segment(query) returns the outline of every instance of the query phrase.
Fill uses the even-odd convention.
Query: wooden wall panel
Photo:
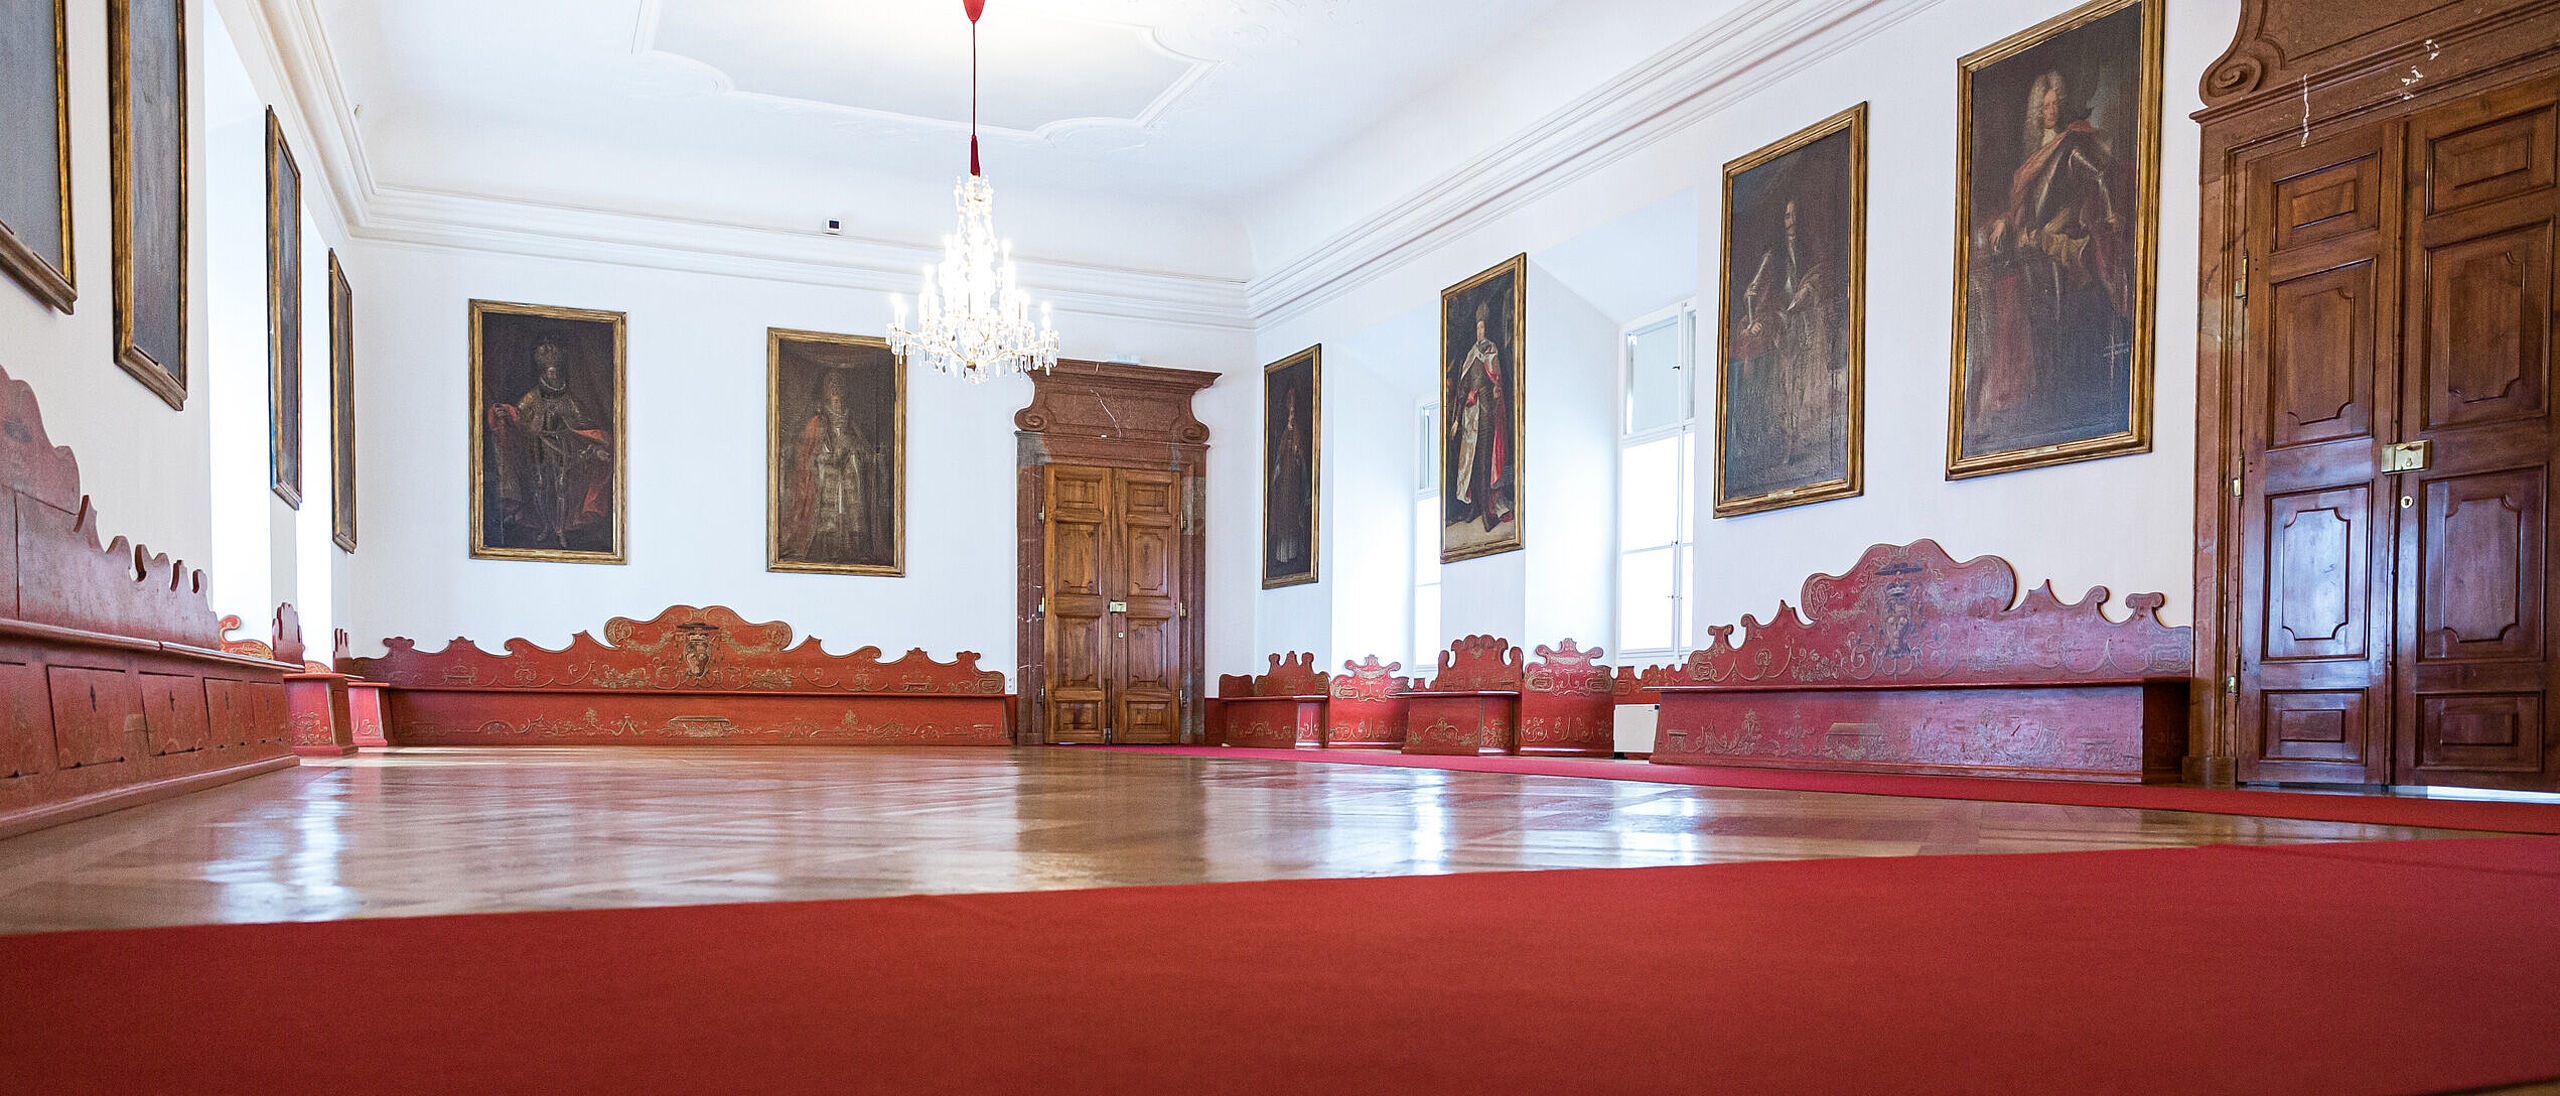
[[[211,702],[224,688],[265,682],[280,690],[283,667],[272,661],[223,655],[201,572],[121,538],[101,540],[97,511],[80,489],[77,464],[69,450],[50,444],[31,388],[0,371],[0,837],[290,765],[294,760],[275,745],[220,751],[206,749],[216,714]],[[257,727],[255,712],[239,719],[248,733],[281,735],[281,711],[273,728]]]
[[[131,677],[124,671],[54,665],[47,676],[47,686],[53,705],[57,767],[63,769],[119,763],[131,756],[130,733],[140,722],[138,697]]]
[[[48,771],[55,749],[49,691],[45,687],[45,667],[26,661],[0,662],[0,777],[19,779]]]
[[[139,676],[145,731],[151,754],[160,756],[197,751],[206,748],[209,742],[209,714],[205,679],[194,675],[146,672]]]

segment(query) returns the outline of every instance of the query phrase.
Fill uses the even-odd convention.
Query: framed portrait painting
[[[62,312],[71,312],[76,297],[73,272],[65,0],[0,0],[0,147],[11,151],[0,159],[0,267],[37,299]]]
[[[1525,434],[1523,413],[1525,350],[1526,257],[1523,253],[1443,291],[1440,357],[1442,562],[1448,563],[1522,548],[1521,473]]]
[[[1862,103],[1726,165],[1724,172],[1714,516],[1723,517],[1857,495],[1862,489],[1862,446],[1866,104]]]
[[[184,0],[108,0],[111,182],[116,354],[117,363],[174,408],[183,408],[188,389],[187,336],[188,177]]]
[[[330,358],[329,373],[331,408],[329,429],[332,495],[332,538],[337,547],[352,554],[357,548],[356,511],[355,430],[353,387],[352,292],[334,249],[328,253]]]
[[[475,558],[617,564],[625,560],[625,314],[616,312],[474,300],[470,304],[471,555]]]
[[[886,576],[903,576],[905,427],[903,369],[883,338],[769,328],[768,335],[768,569],[773,571]]]
[[[1959,65],[1960,128],[1954,331],[1947,474],[1952,479],[2146,451],[2150,448],[2163,0],[2097,0],[1964,58]]]
[[[1266,589],[1314,582],[1318,580],[1320,471],[1320,345],[1265,366],[1262,585]]]
[[[298,169],[271,108],[266,113],[266,227],[271,489],[291,507],[299,509],[302,500],[303,426],[302,385],[302,283],[301,183]]]

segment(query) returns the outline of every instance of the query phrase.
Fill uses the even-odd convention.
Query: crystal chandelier
[[[986,0],[961,0],[971,24],[972,102],[969,170],[954,187],[959,217],[957,233],[944,236],[942,262],[925,267],[915,329],[908,328],[904,298],[895,300],[897,317],[888,330],[888,344],[903,364],[920,358],[939,372],[957,374],[975,384],[996,376],[1054,369],[1059,343],[1045,302],[1037,326],[1031,321],[1029,300],[1020,290],[1008,242],[997,236],[992,220],[992,191],[981,171],[977,132],[977,28]]]

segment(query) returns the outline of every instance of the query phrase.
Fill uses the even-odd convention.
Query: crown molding
[[[394,187],[376,190],[359,236],[383,244],[482,251],[893,293],[914,293],[918,270],[942,257],[931,248],[875,239]],[[1016,259],[1024,285],[1060,311],[1223,329],[1250,330],[1243,280],[1134,270],[1097,265]]]
[[[1651,145],[1928,8],[1941,0],[1755,0],[1556,110],[1479,157],[1431,179],[1389,208],[1344,230],[1253,280],[1247,295],[1256,325],[1292,319],[1481,226]]]

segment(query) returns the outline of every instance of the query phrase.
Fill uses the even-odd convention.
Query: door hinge
[[[2239,677],[2236,673],[2226,676],[2223,685],[2223,691],[2225,695],[2235,696],[2239,695]]]
[[[1046,521],[1045,506],[1036,510],[1035,519],[1036,523],[1045,525]]]
[[[1034,615],[1045,615],[1045,594],[1037,602]]]
[[[2243,498],[2243,481],[2241,476],[2235,476],[2230,479],[2229,483],[2231,496],[2235,498]]]
[[[1189,614],[1187,605],[1177,605],[1177,611],[1178,617],[1187,618]]]
[[[2250,266],[2250,258],[2245,254],[2240,258],[2238,275],[2233,284],[2233,296],[2235,300],[2246,300]]]

